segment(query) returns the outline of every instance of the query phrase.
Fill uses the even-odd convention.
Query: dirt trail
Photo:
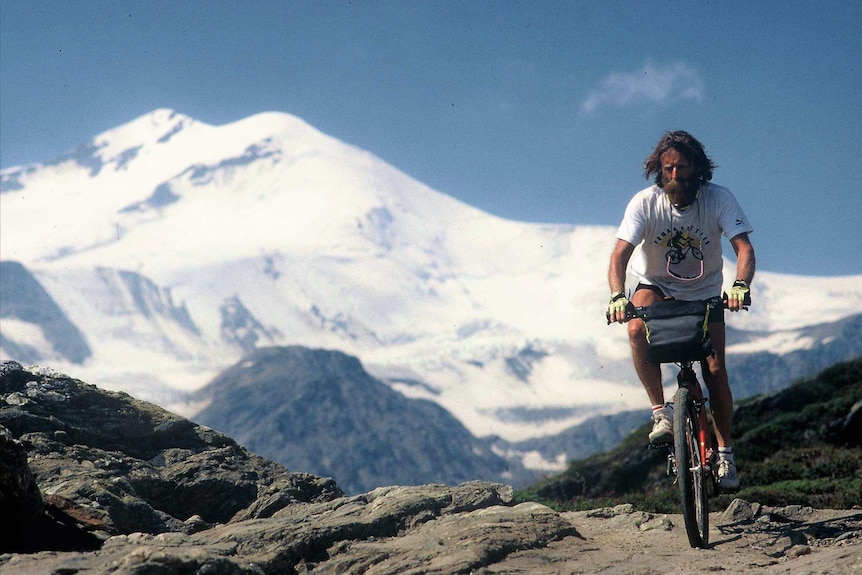
[[[721,513],[711,513],[710,544],[707,549],[694,549],[688,545],[682,515],[653,515],[635,511],[629,506],[563,514],[578,530],[582,537],[569,537],[544,549],[516,553],[479,573],[486,574],[570,575],[579,574],[649,575],[714,573],[718,572],[799,575],[845,575],[862,574],[862,510],[814,510],[797,506],[772,509],[742,502]]]

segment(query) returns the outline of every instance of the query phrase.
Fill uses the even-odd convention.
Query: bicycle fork
[[[708,425],[705,415],[705,410],[706,400],[696,403],[696,410],[699,414],[698,418],[700,422],[699,426],[699,430],[698,444],[703,468],[705,472],[711,472],[711,463],[714,455],[713,450],[708,444],[705,425]],[[678,476],[678,470],[675,452],[672,444],[668,444],[667,467],[666,475],[674,478],[674,484]]]

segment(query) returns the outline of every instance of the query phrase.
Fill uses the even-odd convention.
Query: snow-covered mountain
[[[606,268],[615,230],[609,227],[530,224],[496,218],[421,184],[367,152],[324,135],[294,116],[266,112],[229,125],[211,126],[169,110],[158,110],[95,137],[90,143],[54,161],[3,170],[0,200],[0,261],[24,264],[3,266],[2,357],[45,362],[103,388],[126,391],[192,417],[200,406],[184,403],[184,392],[198,389],[255,347],[292,344],[341,350],[360,358],[367,369],[407,396],[432,399],[450,411],[477,436],[496,435],[513,440],[556,433],[592,415],[643,407],[646,399],[631,370],[624,328],[605,325]],[[762,350],[784,353],[813,345],[806,327],[847,318],[862,306],[862,276],[814,279],[759,271],[752,312],[732,316],[731,325],[745,334],[730,351]],[[35,282],[80,334],[76,355],[67,354],[35,311],[19,312]]]

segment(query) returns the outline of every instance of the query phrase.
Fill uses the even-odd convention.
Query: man
[[[755,270],[755,254],[748,236],[753,230],[733,195],[726,188],[710,183],[715,165],[707,156],[701,143],[685,131],[666,132],[644,164],[644,175],[648,179],[655,174],[654,184],[636,194],[629,203],[616,236],[618,240],[610,259],[609,284],[612,295],[609,306],[610,321],[623,323],[627,306],[647,306],[663,299],[700,300],[720,295],[723,286],[721,236],[728,237],[737,257],[736,276],[728,295],[728,309],[734,312],[743,308]],[[734,493],[740,487],[733,458],[731,432],[733,403],[725,362],[725,331],[723,310],[713,310],[708,327],[715,353],[700,363],[714,413],[719,454],[718,478],[720,490]],[[665,403],[660,366],[648,362],[646,334],[643,320],[633,319],[627,323],[634,366],[653,407],[653,429],[649,436],[651,443],[662,443],[672,439],[671,411]],[[638,284],[629,299],[625,293],[626,271],[631,259],[631,273]],[[641,248],[633,260],[636,245]]]

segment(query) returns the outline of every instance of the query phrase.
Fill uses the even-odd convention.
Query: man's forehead
[[[664,152],[661,156],[661,163],[664,165],[685,165],[689,164],[689,160],[685,155],[674,149],[671,149]]]

